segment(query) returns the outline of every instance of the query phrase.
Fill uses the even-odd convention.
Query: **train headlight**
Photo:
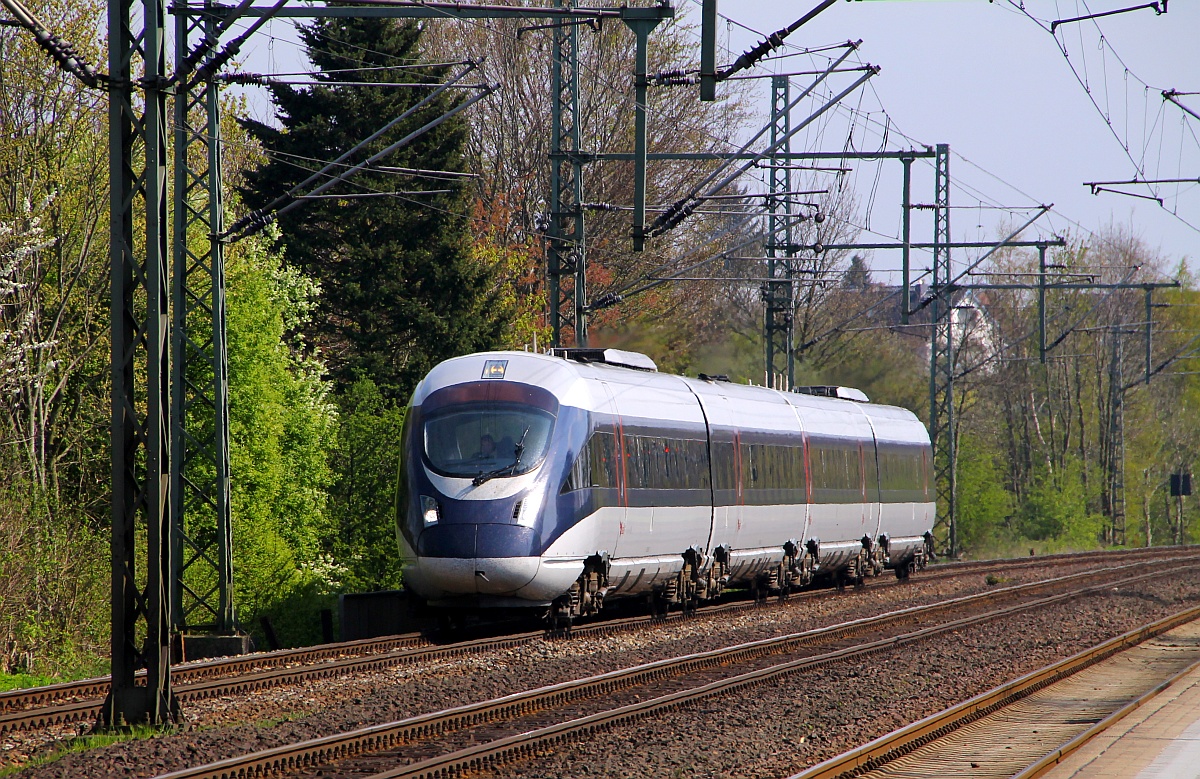
[[[437,524],[440,518],[440,511],[439,506],[436,500],[428,496],[422,495],[421,500],[422,517],[424,526],[427,527]]]

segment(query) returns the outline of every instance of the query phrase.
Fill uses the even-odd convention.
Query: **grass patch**
[[[10,674],[0,673],[0,693],[15,690],[39,687],[66,682],[103,677],[109,675],[110,665],[107,659],[102,660],[97,659],[89,662],[76,664],[65,673],[57,675],[46,675],[22,673]]]
[[[52,752],[48,754],[36,756],[24,764],[15,764],[0,768],[0,777],[6,777],[29,768],[39,767],[52,763],[69,754],[80,753],[124,742],[149,739],[172,732],[174,728],[165,728],[142,725],[118,732],[90,734],[80,736],[63,742]]]
[[[1012,581],[1010,577],[1001,576],[994,574],[988,574],[985,578],[985,583],[990,586],[1008,583]]]
[[[26,674],[0,674],[0,692],[5,692],[17,689],[22,689],[44,686],[60,682],[57,678],[45,676]]]
[[[299,712],[289,712],[279,716],[256,721],[253,725],[259,728],[273,728],[283,724],[298,721],[305,716]]]

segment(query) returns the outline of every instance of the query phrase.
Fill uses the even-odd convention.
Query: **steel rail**
[[[923,571],[923,578],[931,572],[938,572],[980,567],[1002,567],[1005,563],[1015,567],[1030,567],[1046,561],[1054,562],[1076,560],[1085,561],[1093,559],[1104,560],[1125,557],[1145,557],[1170,556],[1174,553],[1179,554],[1190,554],[1200,549],[1200,543],[1191,545],[1105,550],[1082,552],[1060,553],[1014,558],[999,558],[976,561],[951,561],[932,564]]]
[[[961,597],[925,606],[916,606],[832,626],[654,662],[392,722],[245,755],[161,775],[160,779],[229,779],[242,776],[265,776],[287,770],[317,766],[367,753],[389,749],[411,741],[557,706],[583,698],[592,698],[637,685],[785,651],[824,640],[843,638],[909,619],[1005,596],[1021,595],[1086,578],[1110,575],[1117,568],[1083,572]],[[440,776],[478,769],[499,760],[525,753],[574,734],[637,718],[718,692],[726,692],[789,673],[861,657],[942,633],[1112,588],[1174,573],[1177,565],[1165,570],[1146,572],[1117,581],[1107,578],[1101,583],[864,644],[796,660],[614,710],[465,749],[378,776]]]
[[[235,657],[214,659],[172,666],[172,681],[186,683],[290,664],[305,664],[323,661],[348,654],[370,654],[430,643],[419,632],[377,638],[356,640],[301,648],[277,650]],[[85,697],[102,696],[107,693],[112,680],[105,676],[32,688],[12,690],[0,694],[0,714],[28,708],[29,706]],[[6,731],[0,718],[0,734]]]
[[[422,660],[444,659],[463,654],[509,648],[545,636],[543,631],[532,631],[495,638],[486,638],[433,647],[417,633],[261,653],[241,657],[217,659],[172,668],[173,683],[180,685],[180,700],[198,700],[232,693],[253,691],[306,680],[374,670]],[[108,692],[110,681],[105,677],[0,693],[0,734],[93,720],[101,697]],[[1159,558],[1165,562],[1196,551],[1197,546],[1046,555],[1040,557],[938,564],[922,573],[921,580],[961,576],[996,569],[1011,570],[1065,563],[1088,563],[1127,559]],[[574,636],[598,637],[684,619],[688,616],[677,613],[662,617],[631,617],[575,627]],[[755,603],[741,602],[704,607],[697,616],[712,617],[758,607]],[[832,595],[830,590],[816,590],[791,596],[797,600]],[[239,674],[244,677],[227,685],[202,683]],[[346,660],[327,662],[349,653],[372,656],[362,661]],[[285,672],[271,671],[290,664],[311,666]]]
[[[1037,779],[1047,773],[1065,758],[1141,707],[1178,682],[1200,669],[1200,660],[1173,675],[1152,689],[1126,704],[1065,743],[1047,754],[1025,769],[1013,775],[1010,779]]]
[[[1075,673],[1156,636],[1200,617],[1200,606],[1195,606],[1126,633],[981,694],[794,775],[788,779],[841,779],[877,768],[959,728],[1016,702]],[[1182,676],[1178,674],[1166,682],[1089,729],[1086,733],[1047,755],[1043,760],[1052,759],[1067,747],[1077,748],[1084,742],[1074,743],[1088,733],[1093,737],[1104,728],[1118,720]],[[1038,775],[1022,773],[1016,775],[1025,778]]]

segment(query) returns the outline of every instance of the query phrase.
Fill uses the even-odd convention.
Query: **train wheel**
[[[571,629],[575,616],[580,613],[580,587],[577,581],[569,591],[555,600],[551,607],[548,615],[549,629],[552,635],[570,635]]]
[[[560,612],[553,617],[552,628],[552,634],[563,637],[570,637],[573,624],[573,617],[569,614],[565,614]]]
[[[668,615],[670,606],[669,602],[664,598],[661,590],[654,590],[647,597],[652,619],[663,619]]]
[[[779,591],[778,598],[779,602],[784,602],[790,599],[792,584],[792,579],[790,567],[786,560],[779,564],[777,576]]]

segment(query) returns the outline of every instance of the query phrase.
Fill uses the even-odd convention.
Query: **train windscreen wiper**
[[[525,446],[524,442],[530,428],[526,427],[518,442],[515,444],[514,451],[515,461],[510,464],[486,473],[482,473],[475,477],[472,481],[473,486],[479,486],[491,479],[496,477],[513,475],[520,466]]]

